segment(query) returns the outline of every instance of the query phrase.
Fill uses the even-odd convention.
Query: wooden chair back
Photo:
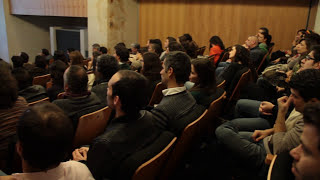
[[[274,155],[272,156],[273,158],[270,164],[267,177],[267,180],[271,180],[272,171],[275,161],[277,157],[277,155]]]
[[[208,110],[204,110],[206,111],[197,119],[188,125],[183,131],[181,135],[178,139],[176,144],[173,149],[167,162],[165,165],[160,179],[168,179],[172,174],[178,166],[182,159],[185,155],[188,152],[198,139],[200,136],[201,127],[200,126],[205,116],[208,112]]]
[[[225,89],[226,84],[226,80],[224,80],[219,84],[218,83],[217,88],[220,88]]]
[[[41,85],[46,88],[47,81],[48,83],[51,79],[51,75],[50,74],[46,74],[48,75],[37,76],[33,78],[33,85]]]
[[[54,61],[54,59],[50,59],[49,61],[49,65],[51,65]]]
[[[161,82],[159,82],[156,86],[153,93],[151,98],[149,102],[149,106],[154,106],[155,104],[159,104],[163,97],[162,90],[166,89],[167,87]]]
[[[36,101],[30,103],[27,105],[31,106],[42,103],[46,102],[50,102],[49,98],[47,96],[46,98]]]
[[[270,53],[266,53],[265,56],[264,56],[256,70],[257,74],[259,74],[259,72],[260,72],[263,65],[265,61],[269,54]]]
[[[250,75],[251,71],[249,68],[249,70],[244,73],[243,73],[238,82],[235,88],[234,89],[232,94],[229,99],[229,102],[236,100],[238,100],[240,96],[240,90],[249,82],[250,78]]]
[[[63,99],[64,97],[65,92],[62,92],[57,95],[57,99]]]
[[[102,133],[103,133],[106,127],[112,110],[107,106],[97,111],[84,115],[79,118],[78,124],[75,135],[73,143],[74,147],[78,147],[82,145],[90,144],[93,139]]]
[[[208,57],[208,60],[213,63],[215,62],[213,62],[214,60],[214,55],[212,55]]]
[[[271,45],[268,51],[268,54],[271,54],[275,44],[273,43],[271,43]]]
[[[53,86],[53,84],[52,79],[46,83],[46,88],[47,90]]]
[[[159,175],[163,167],[163,166],[168,159],[170,154],[174,147],[174,145],[177,139],[175,136],[168,145],[159,153],[151,159],[148,161],[139,166],[135,172],[132,178],[132,180],[142,180],[147,179],[152,180],[156,179]]]

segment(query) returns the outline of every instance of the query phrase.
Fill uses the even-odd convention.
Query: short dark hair
[[[314,62],[319,62],[320,60],[320,45],[316,45],[312,47],[311,50],[312,51],[314,52],[313,56],[314,54],[314,60],[315,58]]]
[[[197,90],[203,91],[206,93],[214,93],[216,90],[216,83],[215,68],[211,61],[207,58],[201,58],[203,59],[198,58],[191,61],[191,63],[194,67],[194,69],[198,75],[199,83],[200,84],[195,84],[195,86],[194,87],[190,89],[190,91],[194,90],[199,91]]]
[[[19,90],[22,90],[32,85],[32,80],[33,80],[31,75],[29,73],[25,68],[20,67],[18,68],[13,69],[12,73],[16,80],[17,80],[18,84]]]
[[[222,49],[220,50],[224,50],[225,48],[225,47],[220,37],[218,36],[212,36],[209,41],[210,43],[210,49],[212,46],[212,44],[217,45]]]
[[[73,48],[69,48],[66,50],[70,53],[76,50]]]
[[[105,47],[100,47],[100,50],[99,51],[103,54],[107,54],[108,53],[108,49]]]
[[[139,51],[140,47],[140,44],[136,43],[134,43],[130,45],[132,46],[130,47],[138,49]]]
[[[17,82],[13,76],[12,75],[10,71],[7,67],[3,66],[5,62],[1,62],[0,65],[0,85],[1,83],[0,90],[0,109],[7,109],[13,107],[13,106],[16,101],[18,97],[18,87]]]
[[[63,76],[63,75],[65,71],[68,67],[65,63],[60,60],[56,60],[58,61],[54,61],[49,67],[49,69],[53,84],[56,85],[63,87],[63,81],[64,83]]]
[[[126,48],[126,47],[125,43],[121,42],[119,43],[117,43],[114,48]]]
[[[150,43],[150,46],[153,47],[151,48],[155,50],[155,53],[159,56],[162,54],[163,50],[158,44],[154,43]]]
[[[186,40],[191,41],[193,40],[191,35],[187,33],[183,35],[186,39]]]
[[[162,46],[162,41],[159,39],[150,39],[149,42],[151,44],[158,44],[160,46],[161,50],[163,49]]]
[[[42,49],[42,54],[45,54],[43,55],[48,56],[50,54],[48,49]]]
[[[100,45],[96,43],[92,45],[92,48],[94,48],[98,50],[99,50],[100,46]]]
[[[320,102],[311,102],[313,103],[308,103],[306,104],[303,112],[304,118],[304,122],[305,124],[309,124],[316,127],[319,140],[318,143],[318,150],[320,150]]]
[[[17,130],[18,138],[20,144],[22,148],[22,157],[31,167],[36,168],[43,170],[47,170],[49,167],[56,166],[60,164],[60,162],[64,161],[70,151],[71,151],[74,131],[71,121],[59,107],[51,103],[44,103],[33,106],[25,111],[21,117],[18,122]]]
[[[130,56],[129,51],[127,48],[121,47],[117,47],[116,49],[115,47],[116,53],[116,55],[119,56],[121,62],[127,62]]]
[[[72,66],[73,65],[78,65],[82,66],[83,64],[84,57],[82,55],[78,50],[74,51],[69,54],[70,61]]]
[[[291,88],[298,91],[300,95],[304,100],[306,102],[313,98],[318,98],[316,99],[320,100],[320,70],[314,69],[306,69],[292,76],[292,77],[289,83],[290,88]]]
[[[269,32],[268,28],[264,27],[262,27],[258,29],[262,30],[268,34],[269,34]]]
[[[118,62],[115,58],[115,57],[110,55],[104,54],[100,56],[99,56],[97,60],[97,71],[101,73],[101,74],[105,80],[109,81],[114,74],[118,71],[119,71],[119,66]]]
[[[67,71],[64,73],[66,73],[64,81],[64,83],[67,83],[69,88],[72,93],[77,94],[81,94],[85,92],[87,92],[88,77],[86,72],[84,68],[80,66],[76,65],[71,65]]]
[[[11,60],[13,64],[13,67],[16,68],[23,67],[24,60],[23,59],[21,56],[12,56]]]
[[[128,70],[121,70],[118,72],[120,76],[120,80],[113,84],[112,87],[112,96],[119,96],[121,103],[122,107],[121,108],[124,112],[130,116],[138,116],[140,110],[147,105],[148,101],[148,97],[146,96],[148,87],[148,80],[142,75],[134,71]]]
[[[161,62],[158,55],[156,53],[148,52],[143,54],[143,67],[141,73],[151,81],[161,80],[161,77],[160,72],[162,69]]]
[[[168,36],[170,37],[167,37],[167,38],[170,44],[170,42],[175,42],[176,40],[176,38],[172,37]]]
[[[25,52],[21,52],[20,55],[21,58],[23,59],[23,63],[28,63],[29,59],[29,55],[26,53]]]
[[[47,62],[46,58],[43,56],[37,55],[35,58],[35,63],[36,67],[38,67],[44,69],[46,68]]]
[[[164,62],[165,68],[166,73],[170,66],[173,70],[176,80],[177,83],[179,84],[183,84],[187,81],[189,80],[189,76],[191,71],[191,65],[190,58],[186,53],[180,51],[176,51],[168,53]]]
[[[68,60],[66,56],[62,50],[57,50],[54,52],[54,56],[53,57],[55,61],[58,60],[60,60],[67,64],[68,64]]]
[[[176,51],[181,51],[185,52],[185,50],[183,46],[179,43],[176,41],[172,42],[169,42],[168,46],[169,52]]]
[[[266,32],[262,32],[261,34],[265,37],[263,38],[267,40],[266,41],[267,46],[271,46],[270,45],[272,38],[273,37]]]

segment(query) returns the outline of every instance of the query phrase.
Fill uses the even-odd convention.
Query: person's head
[[[304,108],[304,105],[309,102],[313,102],[318,101],[320,100],[320,70],[312,69],[306,69],[292,76],[291,81],[290,79],[289,85],[291,92],[290,98],[292,98],[293,103],[297,111],[302,113]]]
[[[108,49],[105,47],[100,47],[99,51],[100,51],[101,54],[107,54],[108,53]]]
[[[193,40],[191,35],[187,33],[183,35],[186,39],[188,41],[192,41]]]
[[[161,50],[163,49],[162,46],[162,41],[159,39],[150,39],[149,41],[149,45],[152,44],[158,44],[160,46]]]
[[[178,37],[180,44],[187,42],[187,40],[186,36],[182,35],[183,36]]]
[[[116,53],[115,56],[118,61],[122,62],[126,62],[128,61],[130,56],[129,51],[127,48],[119,46],[120,47],[116,47],[115,49]]]
[[[43,69],[46,69],[47,63],[47,62],[45,57],[40,55],[37,55],[35,58],[35,66]]]
[[[100,49],[100,45],[96,43],[92,45],[92,51],[94,52],[95,51],[99,51]]]
[[[170,42],[168,46],[168,52],[177,51],[181,51],[185,52],[185,50],[183,46],[179,43],[176,41],[172,41],[174,42]]]
[[[297,31],[296,36],[296,40],[299,41],[301,39],[303,39],[306,33],[306,29],[301,29]]]
[[[230,58],[235,62],[240,63],[246,66],[249,66],[250,60],[250,52],[244,47],[240,45],[235,45],[235,47],[234,45],[229,53],[229,58]]]
[[[24,68],[20,67],[21,68],[17,68],[13,69],[12,73],[15,79],[17,80],[18,84],[19,90],[22,90],[30,86],[32,86],[32,80],[33,80],[31,76],[28,71]]]
[[[107,54],[103,54],[97,58],[97,68],[96,68],[99,73],[102,77],[104,79],[108,81],[109,81],[114,74],[118,71],[119,71],[119,66],[118,62],[115,58],[114,56],[108,55]]]
[[[86,72],[84,68],[80,66],[76,65],[71,65],[65,72],[63,77],[64,79],[64,88],[65,92],[75,94],[82,94],[87,92],[88,77]]]
[[[18,122],[17,129],[18,140],[17,147],[17,151],[23,162],[24,171],[32,170],[39,171],[46,171],[56,167],[67,158],[68,153],[71,151],[74,132],[72,122],[59,107],[51,103],[43,103],[31,107],[23,113]]]
[[[68,48],[67,50],[67,54],[71,54],[70,53],[75,51],[75,49],[73,48]]]
[[[264,33],[269,34],[269,32],[268,28],[264,27],[260,27],[262,28],[259,28],[258,33]]]
[[[154,43],[150,43],[148,48],[148,52],[156,53],[159,57],[163,51],[159,45]]]
[[[71,52],[69,55],[71,65],[78,65],[82,66],[83,64],[84,57],[82,55],[78,50]]]
[[[13,68],[16,68],[23,67],[24,61],[22,57],[20,56],[12,56],[11,60],[13,65]]]
[[[310,53],[301,61],[301,70],[310,69],[320,69],[320,45],[315,45],[317,46],[313,46]]]
[[[247,40],[246,39],[245,43],[250,49],[256,47],[258,44],[258,40],[257,36],[249,36]]]
[[[224,45],[222,41],[219,36],[212,36],[209,41],[210,45],[210,48],[216,45],[219,46],[223,51],[225,49]]]
[[[20,55],[21,58],[23,59],[23,63],[28,63],[29,59],[29,55],[26,53],[25,52],[21,52]]]
[[[163,68],[160,73],[161,75],[162,83],[166,84],[168,87],[172,85],[176,85],[180,86],[184,84],[185,82],[189,80],[189,76],[191,71],[191,65],[190,58],[186,53],[178,51],[176,51],[168,53],[162,65]]]
[[[67,64],[68,64],[68,60],[66,56],[62,50],[57,50],[54,52],[54,56],[53,57],[55,61],[58,60],[60,60]]]
[[[193,86],[197,89],[199,88],[202,89],[206,89],[206,91],[211,92],[215,90],[216,85],[215,70],[214,66],[210,60],[201,58],[203,59],[193,59],[191,62],[191,72],[189,78],[191,82],[195,83],[195,86]]]
[[[169,37],[171,36],[167,37],[164,44],[164,48],[167,49],[170,42],[174,42],[177,40],[173,37]]]
[[[271,42],[271,37],[272,39],[271,35],[268,34],[264,32],[260,33],[257,34],[259,35],[257,35],[259,43],[264,43],[268,46],[269,46]]]
[[[308,103],[304,109],[303,116],[304,114],[304,125],[303,132],[300,139],[301,143],[298,147],[295,148],[290,151],[290,155],[293,157],[294,161],[292,165],[292,171],[295,176],[297,180],[313,180],[320,179],[320,168],[319,170],[320,164],[320,102],[316,103]]]
[[[124,42],[119,42],[121,43],[117,43],[114,48],[126,48],[126,46]]]
[[[161,78],[160,74],[161,68],[162,70],[161,62],[158,55],[154,53],[148,52],[144,54],[143,55],[143,64],[142,66],[141,73],[152,80],[160,79]]]
[[[134,44],[131,44],[131,50],[132,54],[137,54],[139,52],[140,48],[140,44],[136,43],[132,43]]]
[[[0,85],[1,83],[0,90],[0,109],[7,109],[12,108],[16,101],[18,97],[18,86],[17,82],[13,76],[12,75],[10,69],[8,69],[8,65],[6,68],[5,65],[6,62],[0,62]]]
[[[65,63],[60,60],[56,60],[58,61],[54,61],[49,67],[49,71],[52,79],[52,81],[54,85],[59,85],[57,86],[63,87],[64,84],[63,77],[65,71],[68,67]]]
[[[41,50],[41,54],[45,56],[46,56],[50,55],[49,50],[44,48],[44,49]]]
[[[147,97],[146,95],[148,87],[148,82],[146,78],[142,75],[136,72],[129,70],[122,70],[114,74],[108,83],[107,100],[109,108],[110,107],[116,111],[116,117],[122,116],[120,115],[138,116],[139,112],[147,103]]]

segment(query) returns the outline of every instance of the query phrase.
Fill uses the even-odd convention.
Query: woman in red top
[[[216,64],[217,63],[219,59],[221,54],[225,49],[224,45],[221,39],[219,38],[221,37],[216,36],[212,36],[210,39],[210,49],[209,49],[210,51],[209,56],[213,55],[214,57],[214,64]]]

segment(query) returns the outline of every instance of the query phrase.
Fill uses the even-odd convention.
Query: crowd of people
[[[236,44],[226,48],[220,36],[212,36],[209,41],[209,56],[198,56],[197,51],[199,47],[190,34],[184,34],[176,39],[170,36],[165,39],[163,46],[161,39],[149,39],[146,46],[141,48],[139,43],[131,44],[130,49],[123,43],[115,44],[112,56],[108,49],[97,44],[92,44],[92,56],[86,60],[78,50],[70,48],[65,52],[57,49],[52,56],[46,48],[36,57],[34,63],[30,63],[28,54],[24,52],[11,58],[12,65],[0,59],[0,169],[18,179],[130,179],[138,166],[150,159],[166,147],[174,137],[180,137],[185,127],[202,115],[212,102],[226,94],[228,99],[234,91],[242,75],[249,70],[252,82],[247,83],[234,107],[227,107],[234,110],[223,111],[231,114],[221,114],[227,118],[201,143],[214,147],[212,151],[208,147],[207,152],[214,155],[205,158],[213,163],[204,168],[212,172],[210,176],[222,179],[233,179],[239,175],[238,170],[252,177],[265,178],[269,167],[265,162],[267,154],[290,153],[293,159],[292,172],[298,179],[319,179],[320,147],[320,36],[315,32],[303,29],[298,31],[290,50],[281,50],[271,53],[274,44],[267,28],[261,27],[255,35],[250,35],[243,45]],[[72,149],[74,136],[81,116],[94,112],[107,106],[113,111],[105,131],[94,139],[90,144]],[[156,86],[160,82],[167,88],[162,91],[163,97],[159,104],[151,107],[148,104]],[[50,73],[52,86],[33,85],[33,78]],[[22,172],[12,172],[16,152],[21,159]],[[50,102],[27,106],[29,104],[48,97]],[[226,83],[224,87],[216,87],[222,82]],[[143,153],[147,148],[149,153]]]

